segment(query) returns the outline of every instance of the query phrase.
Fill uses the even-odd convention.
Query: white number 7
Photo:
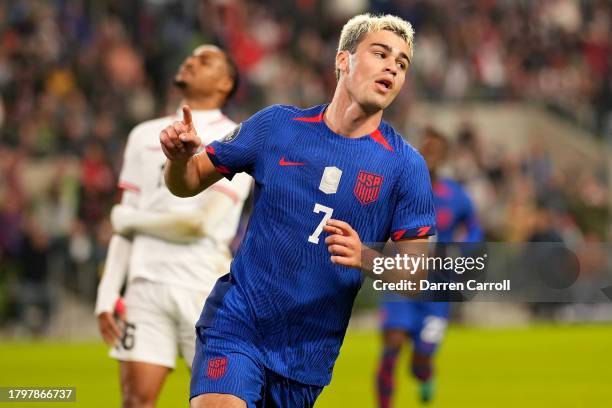
[[[324,212],[325,214],[315,230],[308,238],[309,243],[318,244],[319,242],[319,237],[323,230],[324,226],[331,217],[333,212],[332,208],[322,205],[316,202],[314,207],[313,212],[316,213]]]

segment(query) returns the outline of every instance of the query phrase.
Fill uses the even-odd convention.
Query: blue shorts
[[[402,298],[388,297],[381,303],[382,330],[400,329],[404,331],[411,336],[415,352],[427,355],[435,353],[443,338],[445,333],[448,321],[450,306],[448,302],[431,302],[413,301]]]
[[[195,355],[192,368],[192,374],[190,390],[190,398],[207,393],[219,393],[233,395],[245,401],[248,408],[261,407],[312,407],[324,387],[303,384],[279,375],[269,370],[262,365],[258,356],[258,352],[254,347],[239,340],[230,339],[211,328],[197,327],[196,331],[197,337]]]

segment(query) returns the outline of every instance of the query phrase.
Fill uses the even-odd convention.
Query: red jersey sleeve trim
[[[136,193],[140,193],[140,187],[137,186],[137,185],[124,181],[119,181],[118,183],[118,187],[123,190],[128,190]]]
[[[434,226],[425,226],[421,227],[406,229],[401,229],[396,231],[391,234],[391,239],[394,241],[398,241],[403,239],[418,238],[434,235],[436,231]]]

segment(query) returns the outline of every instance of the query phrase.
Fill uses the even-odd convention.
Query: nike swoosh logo
[[[302,166],[306,164],[303,162],[295,162],[285,161],[284,155],[279,161],[279,165],[284,166]]]

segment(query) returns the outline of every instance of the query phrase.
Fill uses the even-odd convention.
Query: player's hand
[[[330,219],[322,229],[330,234],[325,240],[329,251],[332,255],[330,259],[335,264],[361,269],[362,265],[361,257],[362,249],[362,244],[358,233],[346,222],[334,219]]]
[[[99,330],[106,344],[111,346],[115,346],[121,337],[121,331],[115,320],[115,318],[113,314],[109,312],[101,312],[97,317]]]
[[[99,330],[105,342],[109,345],[114,347],[120,339],[122,335],[121,329],[117,323],[116,317],[122,320],[125,320],[125,307],[121,298],[119,298],[116,303],[114,313],[108,312],[101,312],[97,317]]]
[[[183,108],[183,120],[174,122],[172,125],[166,127],[160,134],[160,141],[162,149],[167,158],[172,161],[186,161],[197,152],[201,144],[201,140],[198,136],[192,121],[192,115],[189,107],[186,104]]]

